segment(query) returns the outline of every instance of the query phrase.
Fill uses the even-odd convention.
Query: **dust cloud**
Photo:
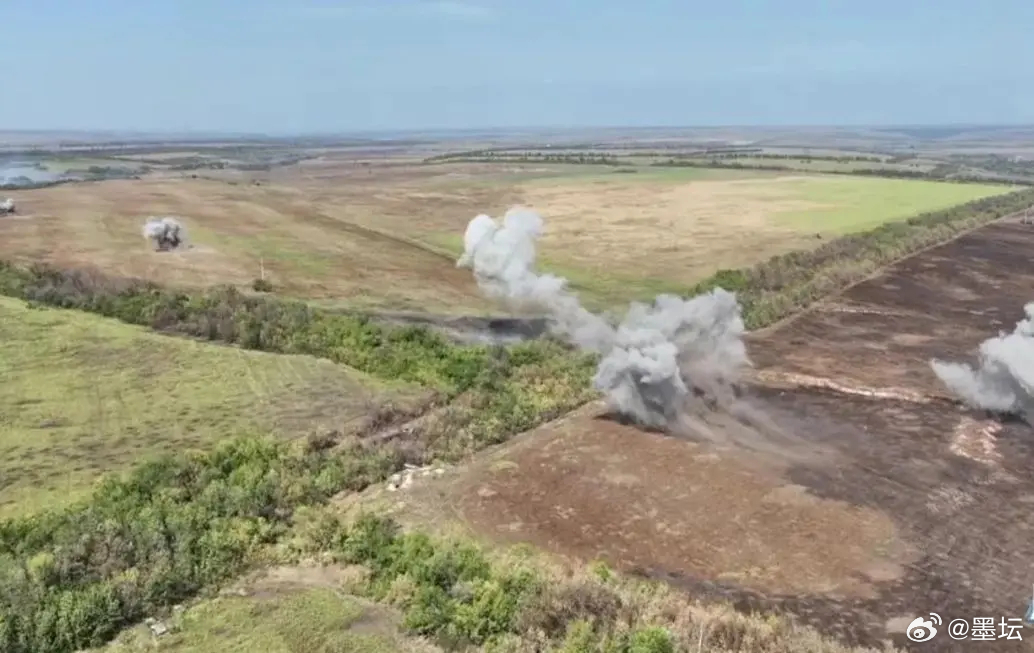
[[[736,402],[738,384],[744,371],[751,366],[743,339],[745,330],[736,296],[720,288],[688,300],[671,295],[659,295],[651,304],[633,303],[621,321],[611,321],[584,308],[563,277],[535,272],[537,241],[543,230],[543,220],[536,212],[516,206],[506,213],[500,226],[491,216],[479,215],[469,223],[464,236],[464,252],[456,266],[471,268],[482,292],[515,308],[543,310],[550,318],[554,332],[582,350],[601,356],[593,382],[612,410],[644,426],[679,430],[688,425],[688,417],[719,406],[730,406]]]
[[[156,218],[151,217],[143,226],[143,236],[151,241],[157,251],[168,251],[179,247],[184,244],[186,237],[186,232],[182,224],[174,218],[170,217]]]
[[[1030,423],[1034,417],[1034,301],[1023,306],[1027,318],[1018,322],[1012,333],[1002,333],[983,342],[979,349],[977,367],[967,364],[932,360],[930,364],[934,372],[945,386],[971,407],[997,412],[1018,415]]]

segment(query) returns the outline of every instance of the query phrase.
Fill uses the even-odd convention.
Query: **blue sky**
[[[529,126],[796,124],[1034,123],[1034,2],[1019,0],[769,0],[379,0],[0,0],[0,129],[103,129],[288,133],[399,129]]]

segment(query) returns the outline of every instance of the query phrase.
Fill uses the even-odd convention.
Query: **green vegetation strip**
[[[201,589],[228,580],[245,569],[261,546],[271,543],[287,531],[294,510],[301,505],[323,501],[341,490],[359,490],[401,465],[397,458],[370,451],[329,454],[328,450],[291,448],[282,443],[256,439],[235,441],[206,454],[179,455],[144,464],[124,479],[108,478],[88,501],[63,511],[0,523],[0,650],[9,653],[58,653],[104,644],[122,628],[158,610],[194,596]]]
[[[996,160],[986,161],[987,169],[974,171],[971,167],[959,163],[907,164],[913,157],[831,156],[772,154],[757,152],[714,151],[681,153],[636,151],[620,154],[592,152],[558,152],[491,150],[479,150],[433,156],[425,159],[423,163],[491,163],[591,165],[620,168],[625,172],[635,172],[644,166],[642,159],[656,159],[647,165],[651,167],[720,169],[781,172],[796,171],[830,174],[981,184],[994,183],[1009,183],[1027,186],[1034,185],[1025,167],[1005,165]]]
[[[322,503],[337,492],[359,490],[397,470],[405,459],[400,448],[328,450],[315,438],[302,447],[254,440],[234,442],[207,454],[185,454],[145,464],[124,479],[108,478],[89,499],[67,509],[0,523],[0,650],[7,652],[68,652],[105,643],[122,627],[239,574],[291,528],[297,508]],[[44,305],[85,310],[156,329],[268,351],[311,354],[342,362],[377,376],[419,382],[455,400],[438,424],[420,435],[424,457],[458,456],[504,439],[588,400],[593,361],[548,341],[501,347],[459,347],[423,329],[386,329],[362,319],[319,311],[303,304],[246,296],[226,287],[195,296],[136,281],[115,281],[83,273],[36,267],[28,269],[0,264],[0,292]],[[414,582],[405,617],[409,628],[439,637],[495,645],[530,628],[514,621],[532,598],[550,595],[534,577],[521,573],[500,576],[470,551],[442,552],[425,538],[399,535],[380,522],[367,520],[347,531],[330,523],[317,545],[371,569],[371,592],[384,598],[399,577]],[[1034,203],[1034,190],[985,199],[834,241],[811,252],[779,256],[749,271],[723,271],[691,291],[701,292],[717,285],[740,292],[748,324],[755,327],[770,323],[906,254]],[[615,630],[620,611],[604,626],[590,613],[554,596],[553,616],[535,626],[547,640],[570,651],[671,651],[673,631],[654,628]],[[772,646],[733,650],[783,650]]]
[[[204,589],[227,581],[257,562],[319,554],[324,560],[360,566],[366,571],[354,589],[403,610],[406,631],[432,638],[447,650],[528,651],[663,653],[679,650],[768,651],[845,651],[784,620],[742,617],[725,608],[706,609],[657,584],[624,584],[599,564],[590,578],[557,578],[529,559],[502,564],[470,544],[433,539],[421,533],[404,533],[387,518],[364,514],[349,525],[329,510],[315,507],[340,491],[361,489],[399,467],[402,459],[388,451],[362,448],[336,450],[258,439],[243,439],[226,443],[209,453],[173,455],[145,464],[124,479],[108,478],[89,501],[62,512],[4,522],[0,527],[0,649],[6,653],[64,653],[105,644],[121,629],[149,615],[160,614]]]

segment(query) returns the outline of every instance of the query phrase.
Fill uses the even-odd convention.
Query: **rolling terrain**
[[[1034,202],[1034,192],[1002,183],[967,183],[780,170],[640,166],[635,173],[559,162],[425,162],[423,145],[388,155],[290,150],[297,161],[257,171],[235,168],[158,169],[136,178],[18,190],[19,214],[0,220],[0,362],[2,366],[0,504],[0,639],[14,650],[205,650],[504,651],[756,651],[969,650],[946,637],[915,646],[903,637],[910,619],[934,610],[947,620],[985,614],[1021,617],[1030,593],[1023,560],[1034,553],[1021,512],[1034,493],[1026,478],[1029,426],[967,409],[947,394],[929,368],[929,358],[966,359],[983,340],[1018,321],[1034,271],[1027,256],[1034,232],[1017,218]],[[740,296],[754,365],[742,402],[749,414],[708,413],[683,437],[637,428],[606,409],[591,386],[595,360],[542,336],[542,320],[472,318],[502,311],[455,262],[469,218],[527,204],[547,217],[542,269],[566,276],[588,306],[613,308],[663,292],[686,294],[726,285]],[[188,230],[188,247],[155,253],[139,233],[148,215],[179,215]],[[184,153],[136,152],[131,157],[184,157]]]

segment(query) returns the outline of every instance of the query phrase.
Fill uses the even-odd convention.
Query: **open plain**
[[[108,650],[297,650],[295,645],[337,650],[662,651],[854,651],[856,646],[911,645],[902,634],[913,617],[935,611],[945,619],[1024,616],[1034,544],[1023,511],[1034,499],[1028,425],[965,409],[946,394],[929,368],[929,358],[966,359],[981,341],[1018,321],[1034,277],[1034,230],[1013,217],[942,242],[965,227],[1027,207],[1034,195],[1005,184],[819,174],[813,171],[511,161],[427,162],[413,152],[390,155],[328,150],[292,153],[288,164],[228,166],[200,150],[117,155],[154,168],[134,179],[110,179],[15,191],[19,212],[0,221],[0,367],[6,384],[0,391],[0,573],[0,643],[60,642],[53,650],[95,649],[135,622]],[[699,282],[741,284],[756,323],[773,324],[746,337],[755,369],[735,411],[700,414],[680,436],[634,428],[593,399],[591,360],[544,338],[545,320],[500,315],[466,270],[456,268],[464,227],[476,213],[499,215],[515,203],[532,207],[546,218],[540,267],[566,277],[588,306],[614,308],[664,292],[682,294]],[[530,544],[572,575],[521,576],[497,545]],[[172,215],[186,226],[187,246],[156,253],[140,233],[146,217]],[[410,529],[402,536],[383,523],[351,519],[387,511]],[[804,255],[751,269],[773,256],[825,246],[808,269]],[[229,440],[239,433],[278,435],[278,445]],[[623,573],[617,581],[610,571],[572,572],[595,559]],[[844,289],[909,250],[940,242]],[[942,636],[922,650],[969,650]],[[840,241],[833,239],[890,223],[896,226]],[[130,474],[97,486],[105,472]],[[193,599],[220,585],[220,598]]]
[[[467,221],[482,211],[497,216],[514,204],[524,204],[547,216],[541,254],[544,268],[564,275],[594,305],[620,305],[632,299],[649,299],[659,292],[684,290],[720,268],[744,268],[781,253],[815,247],[829,238],[1011,190],[1009,186],[726,170],[644,168],[634,174],[599,171],[598,166],[454,163],[426,165],[401,156],[359,161],[328,156],[261,173],[208,171],[198,174],[159,172],[137,180],[113,180],[29,190],[16,194],[22,215],[1,225],[0,257],[23,262],[42,261],[66,267],[89,267],[120,277],[137,277],[180,286],[246,285],[263,275],[279,294],[336,306],[479,314],[493,309],[467,274],[453,266]],[[186,225],[190,248],[157,257],[139,233],[145,219],[150,216],[174,215]]]

